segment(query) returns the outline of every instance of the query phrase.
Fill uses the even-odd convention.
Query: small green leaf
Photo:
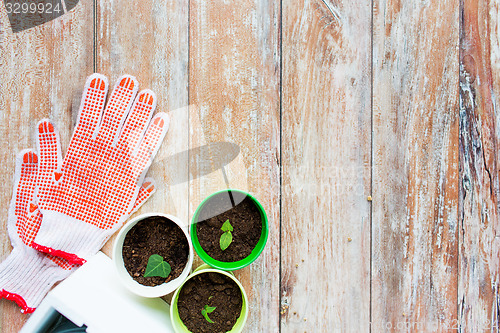
[[[225,232],[232,232],[233,230],[233,228],[229,221],[229,220],[230,219],[226,220],[222,226],[221,230]]]
[[[222,234],[220,238],[220,247],[222,251],[223,251],[228,248],[232,241],[232,235],[230,231],[227,231]]]
[[[225,232],[220,236],[220,247],[222,251],[223,251],[228,248],[232,241],[232,236],[231,232],[233,231],[233,228],[228,219],[224,223],[221,228],[221,230]]]
[[[210,323],[215,323],[209,318],[208,313],[212,313],[216,308],[217,307],[211,307],[207,305],[205,305],[201,312],[205,319]]]
[[[171,267],[169,263],[164,261],[162,256],[161,256],[157,254],[152,254],[148,260],[148,262],[144,276],[145,277],[152,277],[159,276],[157,277],[167,278],[169,275],[171,271]]]

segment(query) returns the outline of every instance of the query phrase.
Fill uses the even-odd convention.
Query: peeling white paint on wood
[[[500,115],[498,111],[500,83],[500,4],[499,0],[425,1],[405,2],[397,0],[354,1],[312,0],[305,1],[244,0],[237,5],[229,1],[182,0],[168,1],[113,0],[97,2],[95,35],[93,1],[82,1],[72,12],[42,26],[13,34],[0,3],[0,182],[4,188],[0,197],[0,256],[5,258],[11,249],[6,231],[7,209],[11,195],[15,153],[34,144],[36,121],[47,116],[58,122],[64,151],[69,141],[85,79],[95,68],[113,81],[124,72],[137,76],[142,88],[150,88],[158,94],[158,110],[170,112],[172,125],[150,173],[157,181],[158,190],[139,212],[157,211],[175,214],[188,224],[197,205],[208,195],[227,186],[247,190],[256,195],[267,211],[270,223],[270,237],[264,253],[254,264],[237,273],[251,298],[247,332],[295,332],[464,331],[497,331],[499,326],[500,190]],[[182,152],[221,140],[239,145],[240,154],[222,170],[203,175],[203,166]],[[26,319],[12,302],[0,301],[0,332],[17,332]]]
[[[458,90],[459,4],[444,1],[410,2],[381,0],[374,2],[373,51],[374,57],[373,80],[373,160],[372,285],[371,306],[372,330],[377,331],[450,331],[457,323],[458,232],[457,226],[458,212]]]
[[[499,150],[500,115],[496,107],[498,103],[498,92],[500,88],[500,72],[496,63],[500,51],[498,40],[500,5],[499,1],[471,1],[465,0],[463,4],[460,64],[460,183],[460,212],[459,227],[461,244],[460,251],[458,290],[458,319],[463,331],[481,331],[498,332],[500,325],[500,303],[499,280],[500,242],[498,237],[500,229],[499,212],[500,205]]]
[[[282,148],[282,225],[281,332],[368,332],[370,312],[370,210],[367,198],[370,194],[371,105],[370,98],[370,27],[371,1],[343,2],[321,1],[283,2],[283,16]]]

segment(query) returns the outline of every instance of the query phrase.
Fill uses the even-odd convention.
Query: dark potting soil
[[[231,330],[240,316],[243,302],[241,292],[237,284],[231,279],[224,275],[216,273],[202,273],[192,278],[185,283],[180,292],[177,305],[180,318],[189,330],[194,333],[223,333]],[[210,323],[202,314],[205,305],[216,308],[213,312],[207,314],[209,318],[214,323]]]
[[[132,278],[139,283],[146,286],[156,286],[170,281],[180,276],[186,265],[189,253],[189,244],[183,231],[172,221],[164,217],[154,216],[145,219],[139,222],[129,230],[124,240],[122,254],[125,267]],[[149,258],[154,254],[159,254],[167,262],[171,265],[171,272],[167,278],[157,277],[144,277],[145,272]]]
[[[232,198],[225,192],[216,195],[206,202],[200,212],[196,229],[198,239],[201,246],[211,258],[224,262],[233,262],[241,260],[250,255],[260,239],[262,231],[262,225],[261,216],[258,208],[251,198],[239,192],[231,191]],[[223,251],[220,247],[220,239],[223,233],[221,227],[228,219],[233,227],[231,244]]]

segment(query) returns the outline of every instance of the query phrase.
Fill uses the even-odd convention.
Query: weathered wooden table
[[[117,0],[109,1],[82,0],[70,13],[38,27],[13,34],[4,7],[0,4],[0,217],[0,241],[3,258],[12,250],[6,230],[7,210],[11,195],[15,155],[24,148],[34,147],[35,124],[46,116],[57,122],[65,150],[72,132],[85,78],[95,71],[109,75],[111,83],[124,73],[136,75],[143,88],[152,88],[159,97],[158,109],[171,113],[171,128],[150,173],[158,182],[158,191],[139,212],[158,211],[173,214],[188,222],[199,202],[210,193],[228,186],[249,190],[263,203],[270,221],[270,238],[263,254],[254,264],[237,272],[251,299],[247,332],[334,332],[431,331],[498,331],[500,312],[499,272],[500,266],[500,154],[500,0],[436,0],[408,1],[386,0],[330,1]],[[206,171],[206,162],[216,158],[209,152],[195,148],[224,141],[239,146],[239,156],[222,168]],[[27,318],[12,302],[0,301],[1,332],[17,332]]]

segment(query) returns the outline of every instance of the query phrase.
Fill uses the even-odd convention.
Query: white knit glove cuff
[[[49,211],[43,211],[43,219],[39,230],[33,243],[32,247],[42,252],[48,253],[65,259],[74,264],[83,264],[89,258],[99,251],[112,234],[114,233],[115,229],[104,230],[88,223],[83,222],[71,217],[57,212]],[[117,227],[122,224],[116,224]]]
[[[16,302],[22,309],[23,313],[28,313],[33,312],[54,284],[59,281],[67,277],[71,272],[60,267],[45,255],[27,246],[22,245],[14,248],[10,255],[0,264],[0,294],[1,298],[9,299]]]

